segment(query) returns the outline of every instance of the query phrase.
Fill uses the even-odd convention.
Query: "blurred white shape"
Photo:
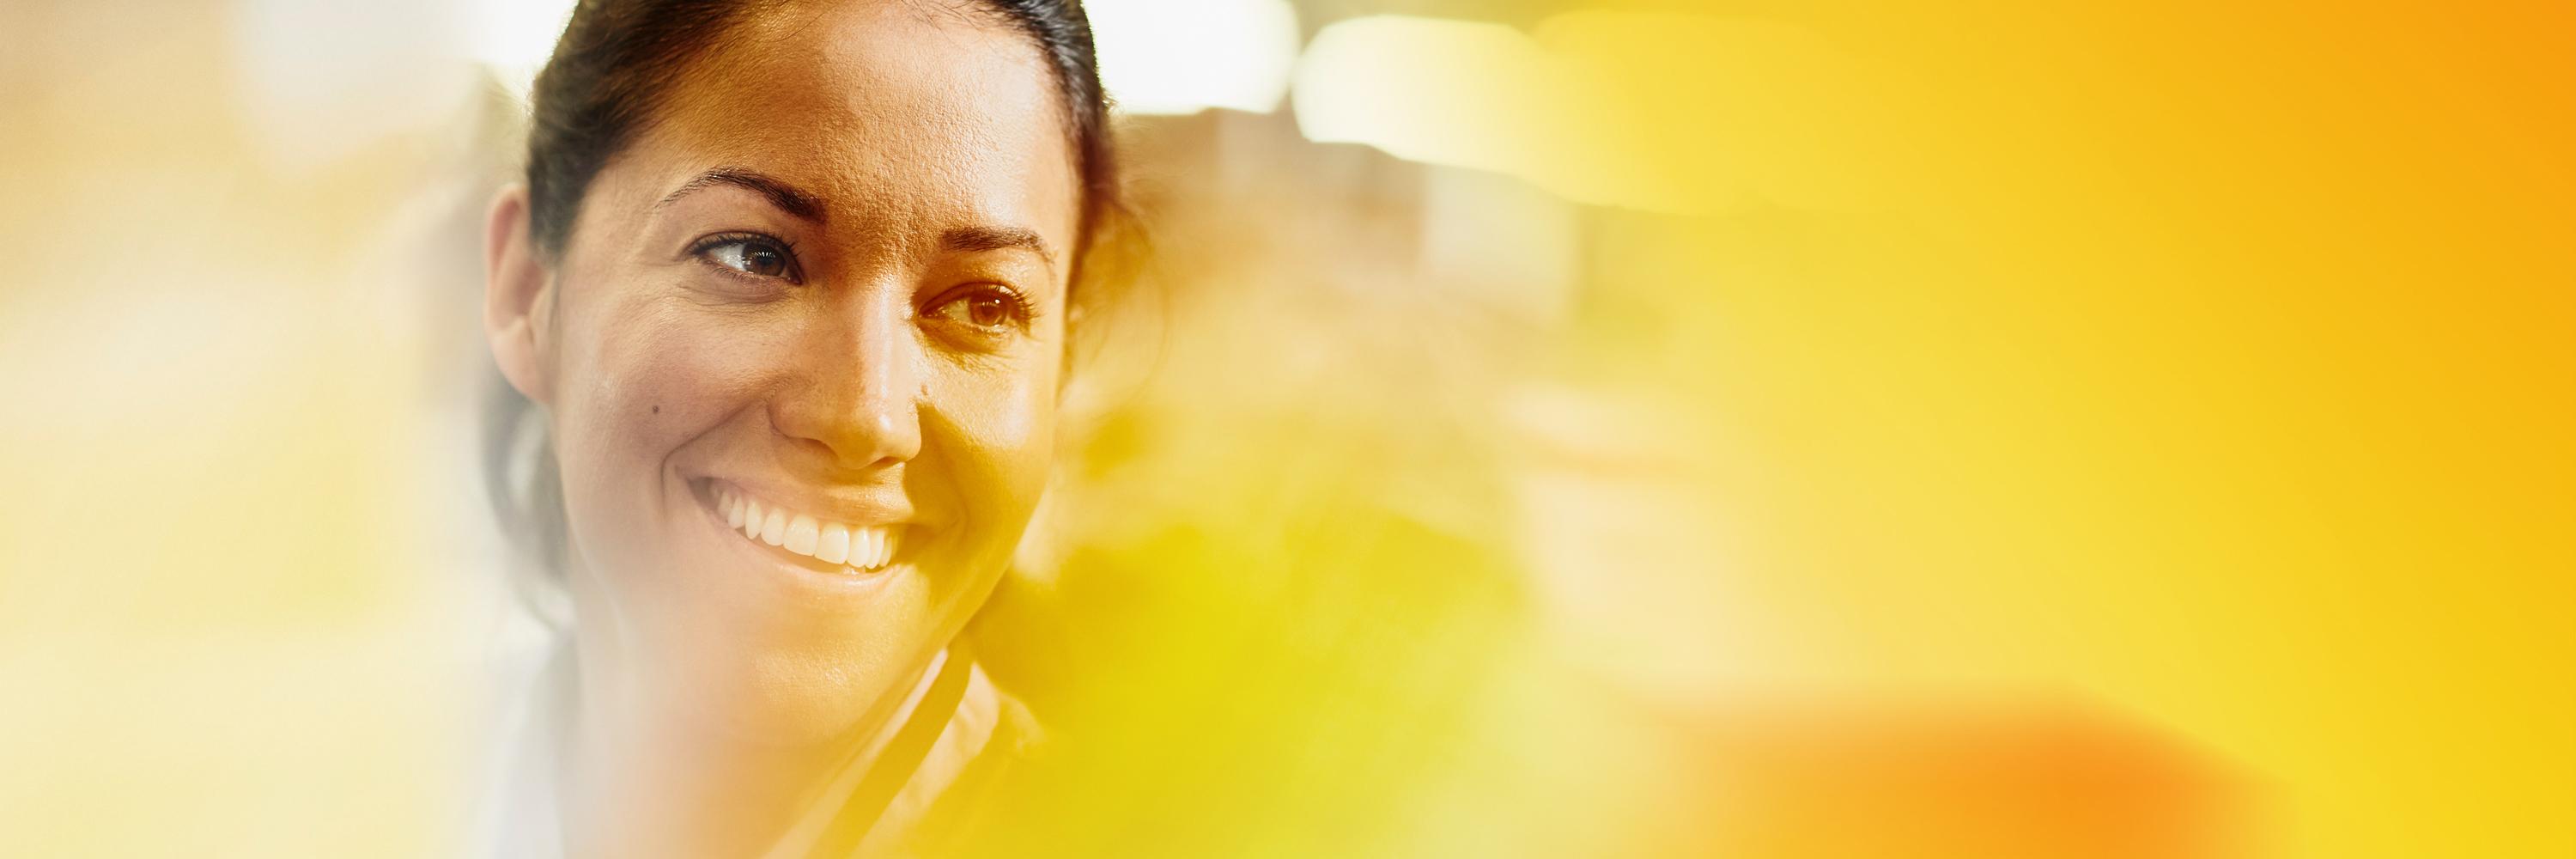
[[[1302,133],[1313,141],[1367,144],[1408,160],[1506,173],[1577,202],[1636,205],[1640,199],[1602,169],[1616,152],[1607,143],[1620,116],[1606,85],[1583,67],[1550,54],[1526,34],[1505,25],[1400,16],[1376,16],[1336,22],[1318,33],[1295,71],[1291,101]]]
[[[1332,23],[1318,33],[1295,73],[1292,103],[1302,134],[1315,141],[1368,144],[1410,160],[1507,172],[1516,162],[1510,141],[1496,140],[1490,128],[1480,128],[1483,109],[1545,76],[1549,60],[1526,36],[1504,25],[1380,15]]]
[[[1263,113],[1274,110],[1287,90],[1289,75],[1296,62],[1299,32],[1295,10],[1287,0],[1095,0],[1084,5],[1093,29],[1103,84],[1121,112],[1135,114],[1189,114],[1213,107]]]
[[[1600,72],[1605,96],[1624,97],[1634,113],[1623,154],[1651,167],[1658,184],[1680,198],[1711,201],[1760,199],[1777,205],[1816,210],[1867,210],[1883,206],[1886,166],[1904,160],[1888,146],[1906,136],[1876,121],[1887,114],[1865,65],[1816,30],[1793,22],[1677,13],[1585,10],[1553,15],[1532,29],[1533,38],[1549,53],[1587,64]]]
[[[452,119],[472,91],[473,79],[464,58],[464,20],[448,3],[418,1],[365,3],[342,0],[242,0],[233,34],[242,101],[264,153],[281,166],[306,169],[328,164],[386,136],[435,128]]]
[[[1709,213],[1760,201],[1812,209],[1867,209],[1874,199],[1873,168],[1890,160],[1879,148],[1893,134],[1867,126],[1873,98],[1858,66],[1812,30],[1782,22],[1685,14],[1587,10],[1550,17],[1528,34],[1504,25],[1396,16],[1359,18],[1330,24],[1316,35],[1296,69],[1291,99],[1302,133],[1314,141],[1367,144],[1407,160],[1508,173],[1572,201],[1661,212]]]
[[[574,8],[576,0],[474,0],[471,27],[471,58],[488,69],[511,96],[523,103],[527,102],[534,78],[548,60]]]

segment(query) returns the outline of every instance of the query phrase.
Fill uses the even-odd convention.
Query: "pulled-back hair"
[[[552,259],[562,251],[589,185],[606,163],[646,127],[690,68],[748,17],[791,5],[783,0],[583,0],[577,6],[551,58],[535,81],[526,165],[531,237],[540,253]],[[1118,208],[1116,172],[1107,119],[1108,101],[1100,85],[1091,30],[1079,0],[960,0],[961,11],[981,12],[1029,37],[1046,59],[1068,119],[1067,134],[1083,189],[1075,255],[1086,250],[1102,216]]]

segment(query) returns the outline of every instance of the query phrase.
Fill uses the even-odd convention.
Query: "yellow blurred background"
[[[1090,4],[1154,256],[1070,396],[1084,429],[1021,570],[984,621],[1006,676],[1081,742],[993,851],[1157,855],[2564,857],[2576,854],[2576,108],[2576,15],[2562,5],[1607,2],[1412,0],[1098,0]],[[478,411],[491,377],[476,324],[481,204],[512,171],[523,88],[568,7],[562,2],[6,2],[0,17],[0,468],[17,483],[0,507],[0,853],[11,855],[444,855],[474,851],[504,712],[544,630],[518,607],[478,484]]]

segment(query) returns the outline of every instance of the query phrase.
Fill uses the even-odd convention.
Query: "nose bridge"
[[[822,443],[843,466],[858,467],[909,460],[919,452],[920,440],[917,394],[922,388],[920,350],[898,303],[875,290],[864,290],[833,306],[828,323],[814,325],[799,403],[787,410],[792,416],[780,422],[781,431]]]

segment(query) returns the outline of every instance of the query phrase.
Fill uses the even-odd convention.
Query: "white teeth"
[[[809,515],[798,514],[788,525],[783,546],[790,551],[810,556],[814,554],[817,547],[819,533],[817,521]]]
[[[715,502],[730,528],[738,530],[747,538],[833,564],[846,564],[852,573],[888,566],[894,553],[894,528],[854,526],[763,505],[750,497],[719,488]]]
[[[761,541],[773,546],[777,546],[783,544],[787,519],[782,509],[772,508],[767,511],[758,536]]]
[[[813,556],[827,563],[842,563],[848,559],[851,546],[851,533],[845,525],[838,523],[827,523],[822,527]]]

